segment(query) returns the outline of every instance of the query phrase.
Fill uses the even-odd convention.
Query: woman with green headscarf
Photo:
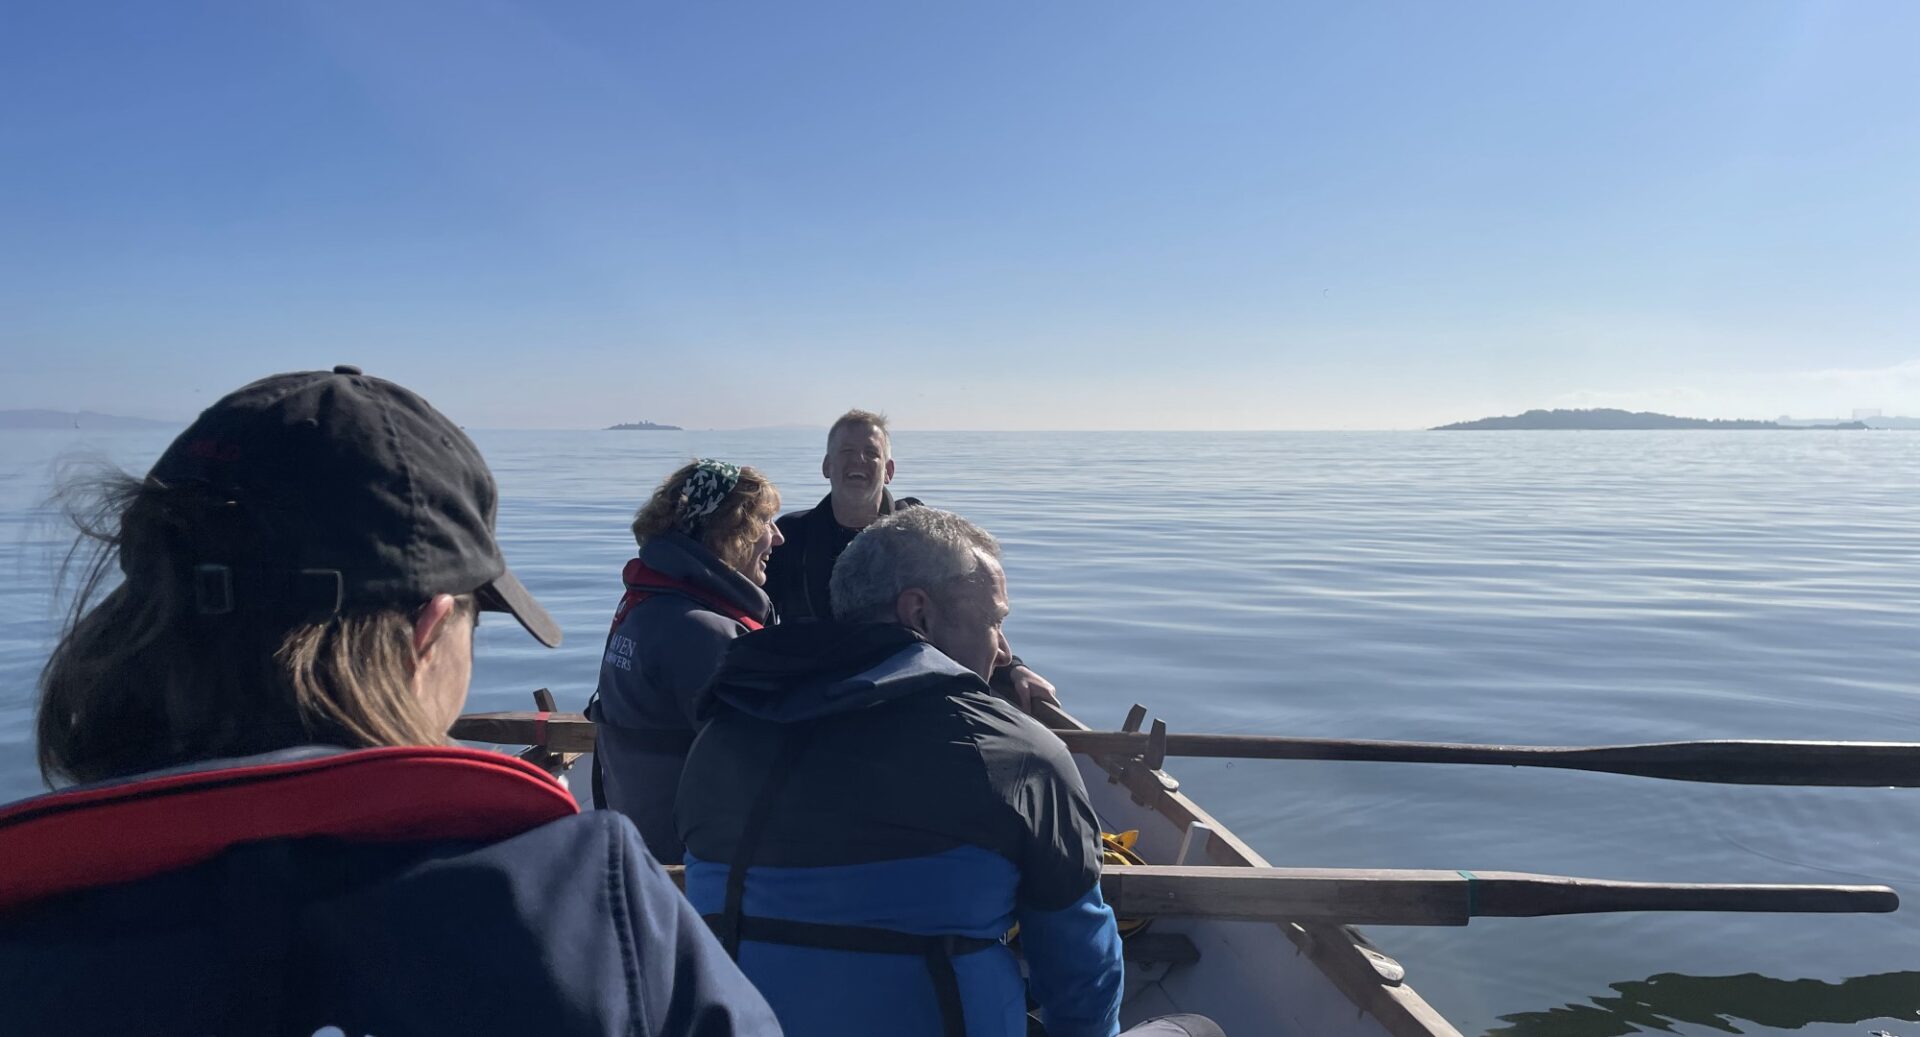
[[[637,512],[632,528],[640,551],[623,569],[625,592],[614,614],[589,717],[597,722],[594,803],[628,814],[659,861],[678,863],[685,853],[675,829],[673,810],[682,766],[695,734],[694,702],[734,638],[774,622],[773,608],[762,588],[768,555],[783,539],[774,521],[781,503],[777,489],[755,469],[702,458],[672,473]]]

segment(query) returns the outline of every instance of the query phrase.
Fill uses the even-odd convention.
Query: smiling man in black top
[[[855,408],[840,416],[831,427],[821,473],[831,484],[830,494],[813,508],[788,514],[777,521],[786,543],[774,549],[766,568],[765,590],[784,622],[831,618],[833,614],[829,584],[834,563],[863,529],[898,508],[922,504],[914,497],[895,499],[887,488],[896,472],[885,415]],[[1059,702],[1053,685],[1015,657],[994,672],[992,683],[995,691],[1030,712],[1035,701]]]

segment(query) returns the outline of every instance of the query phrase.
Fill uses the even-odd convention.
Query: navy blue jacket
[[[984,682],[899,625],[818,622],[771,628],[736,639],[701,705],[709,720],[688,758],[677,813],[687,853],[687,897],[710,919],[724,911],[728,872],[747,821],[772,771],[785,775],[745,874],[743,911],[752,917],[994,941],[1018,921],[1032,989],[1051,1037],[1104,1037],[1116,1033],[1123,967],[1114,918],[1099,893],[1098,827],[1078,772],[1059,739],[989,691]],[[740,944],[739,961],[792,1037],[877,1033],[915,1037],[943,1033],[934,983],[925,960],[905,953],[872,954],[752,939]],[[970,1036],[1024,1036],[1026,987],[1013,951],[997,944],[952,957]],[[804,737],[804,748],[782,759],[795,737]]]
[[[638,589],[655,575],[685,586],[681,589],[661,589],[630,607],[611,632],[603,656],[596,693],[586,712],[596,723],[600,794],[606,806],[629,815],[657,859],[679,864],[683,851],[672,817],[683,761],[695,734],[694,700],[718,667],[727,645],[749,627],[714,607],[721,605],[765,624],[773,621],[772,605],[760,589],[695,540],[673,531],[650,536],[627,568],[628,590]]]
[[[287,838],[237,844],[203,863],[138,880],[63,893],[0,912],[0,1032],[24,1034],[258,1037],[340,1032],[355,1037],[443,1034],[673,1035],[777,1037],[779,1030],[768,1009],[644,848],[630,822],[614,812],[598,811],[563,817],[499,842],[352,843],[336,839]]]

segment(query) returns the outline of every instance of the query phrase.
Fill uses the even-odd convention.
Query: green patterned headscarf
[[[682,488],[677,506],[676,528],[686,536],[696,537],[706,518],[715,512],[737,485],[740,475],[739,466],[709,458],[700,458],[695,463],[695,469]]]

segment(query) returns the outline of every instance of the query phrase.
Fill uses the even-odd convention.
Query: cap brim
[[[554,619],[531,595],[509,569],[476,592],[479,606],[482,610],[509,613],[535,638],[548,647],[558,647],[562,641],[562,631]]]

